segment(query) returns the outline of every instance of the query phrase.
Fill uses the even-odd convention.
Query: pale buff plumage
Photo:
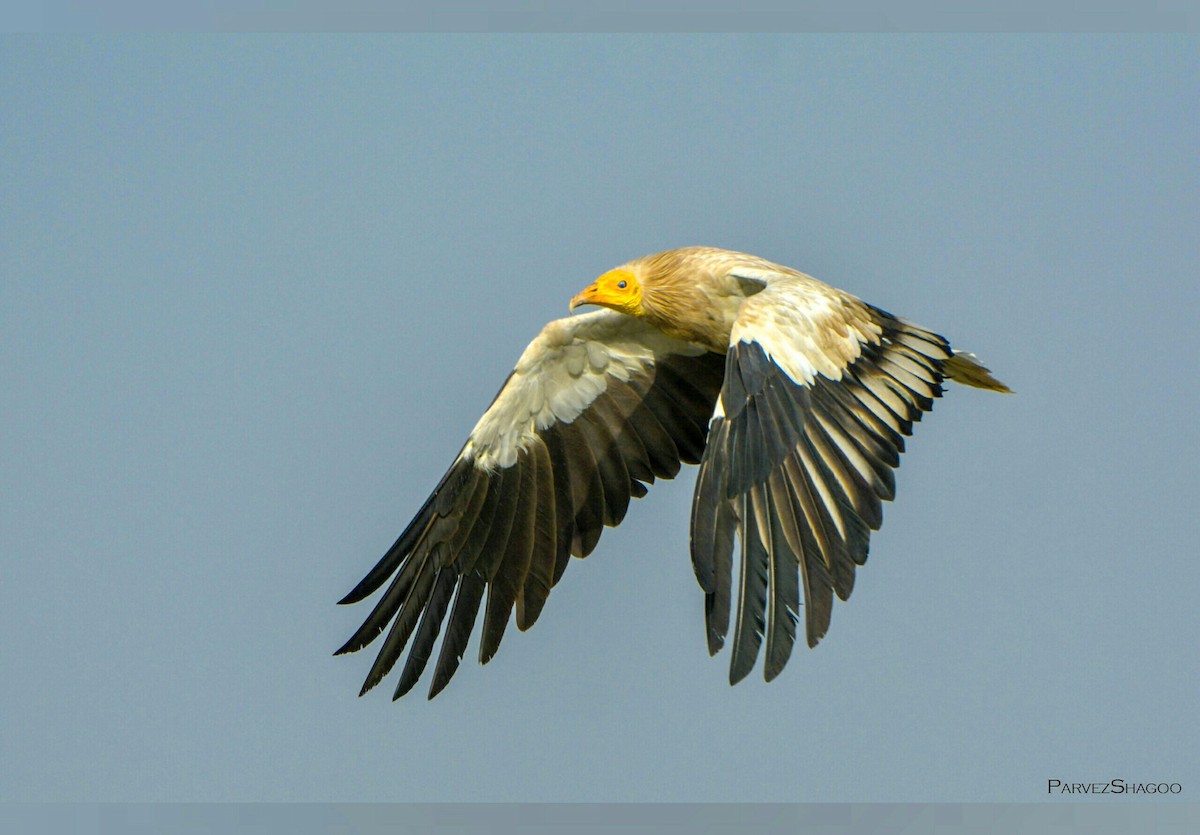
[[[602,526],[619,524],[629,504],[657,478],[673,478],[682,463],[701,463],[692,518],[692,560],[704,592],[710,651],[723,646],[732,611],[732,546],[735,538],[743,544],[730,681],[749,673],[765,637],[767,679],[777,676],[790,654],[803,592],[807,640],[813,646],[828,627],[832,596],[848,597],[870,533],[881,521],[879,504],[894,495],[892,472],[912,424],[941,392],[941,379],[1007,392],[972,356],[952,351],[945,340],[793,269],[750,255],[706,247],[690,247],[644,256],[604,274],[571,301],[610,308],[549,323],[523,353],[505,386],[478,422],[449,472],[396,544],[343,602],[357,602],[391,579],[391,584],[363,625],[339,652],[359,650],[392,625],[362,692],[384,677],[412,638],[412,645],[395,696],[415,685],[446,622],[430,695],[440,692],[456,669],[486,594],[481,661],[494,655],[514,606],[519,629],[531,626],[572,556],[584,557],[595,547]]]

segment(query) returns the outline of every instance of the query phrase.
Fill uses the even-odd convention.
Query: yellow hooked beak
[[[595,304],[599,303],[601,294],[598,284],[594,283],[570,299],[569,307],[569,311],[573,311],[578,307],[582,305]]]

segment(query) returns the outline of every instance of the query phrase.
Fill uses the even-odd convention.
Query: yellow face
[[[591,285],[573,298],[570,303],[571,311],[580,305],[589,304],[600,305],[633,316],[640,316],[644,314],[642,306],[642,290],[640,284],[632,273],[623,269],[614,269],[602,275]]]

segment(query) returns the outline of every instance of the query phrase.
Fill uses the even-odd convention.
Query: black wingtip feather
[[[432,553],[427,556],[394,620],[385,640],[364,682],[364,693],[377,685],[392,669],[406,646],[430,593],[435,574],[434,562],[438,558]]]
[[[517,471],[518,484],[513,506],[513,516],[505,545],[496,551],[488,571],[489,583],[480,648],[480,662],[486,664],[493,657],[498,649],[517,598],[520,594],[529,568],[534,538],[536,518],[534,502],[535,490],[534,468],[531,461],[523,455],[513,469]]]
[[[394,701],[408,693],[418,681],[427,664],[440,631],[451,598],[458,583],[457,573],[451,567],[443,567],[439,572],[428,600],[417,631],[413,639],[413,644],[392,697]]]
[[[475,572],[464,576],[459,586],[446,627],[446,634],[440,650],[428,696],[431,700],[445,688],[459,667],[475,623],[486,586],[484,578]]]
[[[788,524],[795,525],[789,504],[790,498],[779,471],[772,472],[768,488],[764,492],[768,521],[771,530],[770,571],[766,642],[766,658],[764,664],[764,679],[769,682],[776,678],[785,667],[794,646],[800,601],[798,558],[790,543],[789,533],[785,529]]]
[[[742,550],[739,598],[730,667],[729,681],[731,685],[737,684],[751,672],[756,662],[764,631],[764,616],[768,579],[768,554],[769,542],[764,542],[763,532],[764,513],[760,488],[756,487],[742,497],[742,519],[741,532]]]
[[[553,475],[549,453],[541,442],[535,442],[532,447],[533,491],[533,533],[528,567],[516,607],[518,630],[527,631],[537,620],[545,604],[552,586],[556,563],[558,536]]]
[[[705,595],[705,621],[708,648],[710,655],[715,655],[723,647],[729,624],[731,611],[732,567],[732,553],[737,523],[737,518],[730,502],[722,501],[717,507],[713,538],[714,592]]]

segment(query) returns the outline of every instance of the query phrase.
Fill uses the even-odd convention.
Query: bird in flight
[[[795,270],[748,254],[707,247],[690,247],[647,255],[603,274],[569,303],[602,308],[548,323],[532,341],[438,485],[393,546],[340,603],[357,603],[389,583],[362,625],[336,654],[355,652],[387,632],[360,696],[385,678],[411,643],[393,699],[408,693],[421,676],[443,631],[429,693],[431,699],[445,687],[458,667],[482,608],[481,663],[493,658],[513,611],[521,631],[531,628],[571,559],[592,553],[604,526],[616,526],[656,478],[674,478],[684,463],[699,464],[691,515],[691,561],[704,598],[709,653],[722,649],[732,621],[730,683],[749,675],[765,642],[764,677],[769,681],[781,672],[791,653],[801,615],[808,645],[814,647],[829,627],[833,596],[846,600],[867,557],[870,532],[881,527],[881,501],[894,499],[894,471],[913,423],[929,410],[945,379],[984,389],[1010,391],[971,355],[953,350],[946,339]],[[734,540],[740,552],[734,585]]]

